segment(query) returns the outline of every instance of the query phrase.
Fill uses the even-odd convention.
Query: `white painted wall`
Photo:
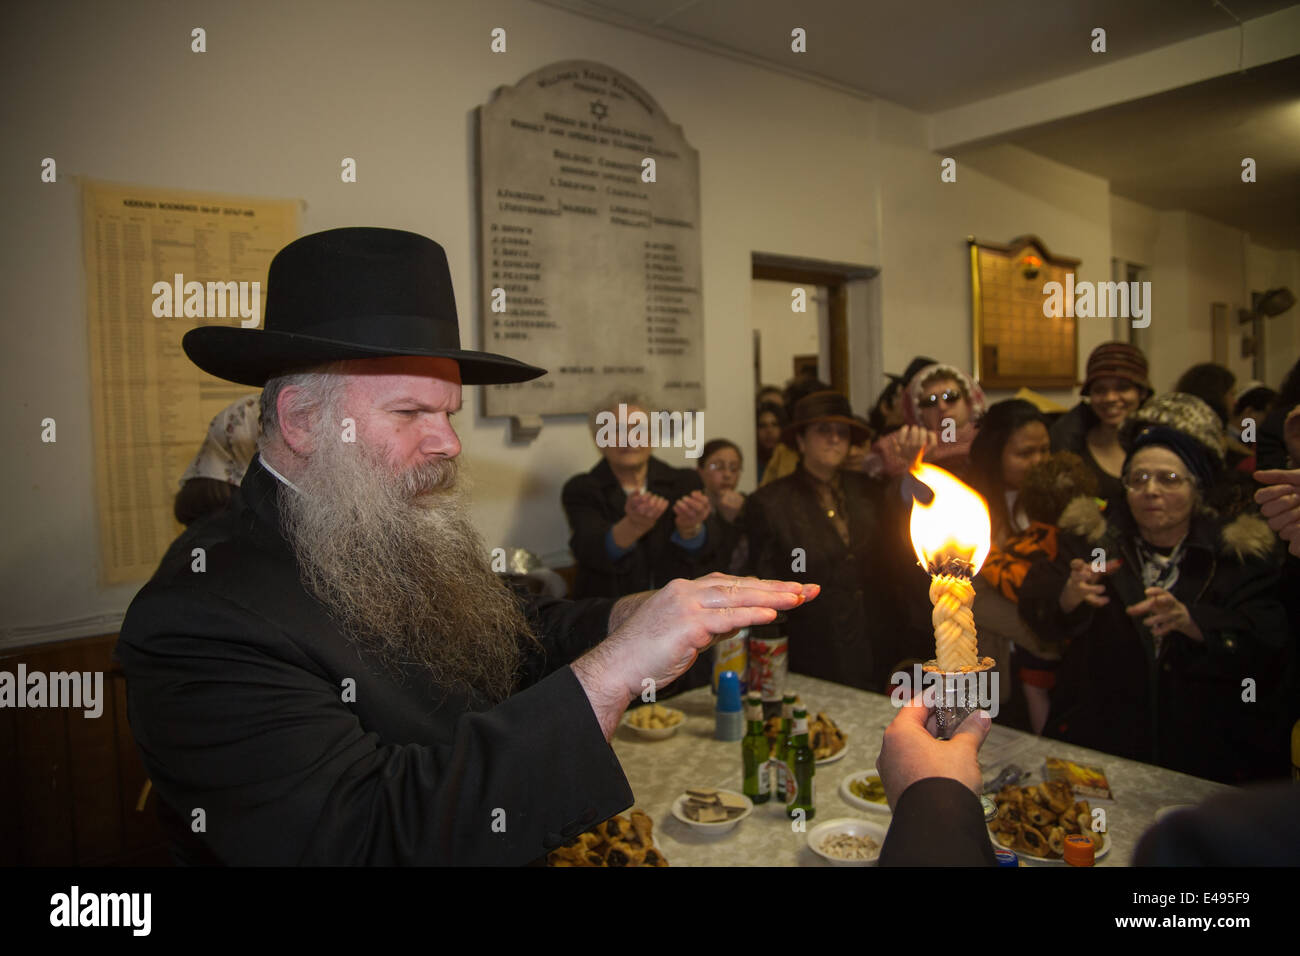
[[[1110,210],[1107,182],[1009,145],[970,149],[957,153],[957,182],[945,183],[940,180],[940,155],[926,149],[927,125],[922,116],[878,100],[876,116],[880,160],[875,171],[880,202],[882,265],[883,349],[886,370],[901,371],[914,355],[925,354],[968,370],[973,367],[970,276],[966,237],[1004,242],[1022,234],[1037,234],[1054,253],[1081,259],[1078,278],[1105,282],[1110,270]],[[1080,370],[1091,348],[1109,338],[1110,319],[1079,320],[1078,358]],[[1063,404],[1073,403],[1072,391],[1044,392]],[[1011,392],[990,393],[990,401],[1010,396]]]
[[[1237,309],[1250,306],[1250,292],[1285,286],[1300,295],[1300,250],[1273,250],[1251,243],[1245,232],[1185,211],[1161,211],[1112,195],[1112,254],[1122,259],[1150,266],[1154,309],[1149,348],[1153,384],[1160,390],[1171,389],[1181,373],[1195,363],[1211,360],[1211,309],[1213,302],[1228,302],[1230,325],[1228,364],[1242,383],[1252,378],[1250,360],[1240,357],[1242,327],[1237,324]],[[1266,383],[1275,388],[1300,353],[1300,305],[1283,315],[1267,321]]]
[[[0,441],[8,454],[0,479],[4,536],[0,544],[0,644],[112,632],[136,587],[97,587],[86,324],[77,174],[124,183],[306,199],[305,232],[347,225],[384,225],[428,234],[446,246],[462,316],[462,341],[479,347],[473,269],[471,111],[495,89],[561,58],[592,58],[626,72],[652,93],[701,154],[707,434],[734,437],[753,460],[750,254],[757,251],[882,267],[861,297],[881,323],[878,357],[852,356],[853,379],[880,384],[879,370],[899,371],[918,352],[971,367],[970,292],[965,236],[1001,240],[1032,231],[1061,253],[1082,258],[1081,279],[1106,280],[1112,248],[1112,208],[1104,181],[1010,146],[961,151],[957,183],[941,184],[925,118],[889,103],[866,100],[521,0],[344,3],[340,0],[232,1],[221,5],[145,0],[126,7],[62,1],[9,9],[0,45],[9,80],[2,173],[5,311],[0,364]],[[590,436],[579,418],[550,419],[535,443],[512,446],[503,421],[482,419],[472,401],[460,425],[466,465],[476,484],[476,517],[488,545],[521,546],[552,559],[564,551],[568,534],[558,500],[564,480],[597,461]],[[1188,278],[1204,258],[1187,242],[1214,243],[1218,234],[1175,213],[1159,213],[1157,236],[1123,231],[1162,284],[1156,308],[1189,316],[1187,297],[1229,290],[1224,277]],[[1244,266],[1257,288],[1286,283],[1300,292],[1297,257],[1246,248]],[[1197,338],[1170,333],[1157,350],[1158,382],[1196,360]],[[1109,319],[1080,330],[1079,361],[1109,334]],[[58,158],[60,182],[41,185],[38,165],[44,155]],[[337,172],[342,156],[358,158],[359,183],[342,185]],[[57,445],[39,442],[39,421],[48,414],[60,422]],[[209,53],[190,53],[190,29],[206,27]],[[489,53],[489,30],[508,30],[508,53]],[[1289,319],[1287,345],[1293,355],[1300,337]]]
[[[7,409],[0,431],[7,462],[0,479],[3,522],[0,642],[111,632],[137,588],[97,586],[87,342],[76,175],[137,184],[306,199],[306,232],[347,225],[384,225],[429,234],[447,247],[465,342],[480,347],[472,266],[471,115],[494,91],[557,59],[586,58],[610,64],[647,88],[700,152],[708,435],[733,435],[753,460],[750,255],[755,251],[867,264],[880,261],[873,227],[871,104],[858,98],[521,0],[440,3],[236,0],[220,5],[154,0],[123,7],[64,1],[8,9],[0,49],[8,69],[6,148],[2,156],[5,322],[0,357],[0,394]],[[563,481],[596,462],[595,448],[582,420],[550,420],[532,445],[510,445],[504,421],[480,419],[476,403],[468,403],[460,437],[475,489],[475,514],[488,545],[522,546],[546,557],[567,548],[568,531],[558,500]],[[45,155],[58,158],[60,182],[41,185],[38,166]],[[39,442],[39,420],[50,414],[60,423],[56,446]],[[358,159],[359,183],[341,184],[338,169],[344,155]],[[209,53],[190,53],[190,29],[205,26]],[[505,26],[508,53],[490,53],[489,32]]]

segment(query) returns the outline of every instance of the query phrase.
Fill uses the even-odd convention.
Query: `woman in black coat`
[[[748,571],[759,576],[819,583],[822,589],[817,599],[787,614],[784,633],[789,638],[788,659],[791,671],[859,688],[880,691],[885,685],[885,670],[894,662],[874,646],[875,629],[893,615],[881,613],[880,601],[889,594],[879,574],[878,483],[860,473],[840,470],[851,442],[862,443],[869,435],[852,415],[848,401],[837,392],[816,392],[800,400],[783,441],[800,450],[800,465],[794,473],[766,485],[749,496],[744,513],[749,552]]]
[[[1125,498],[1111,502],[1103,514],[1090,499],[1078,499],[1062,514],[1058,558],[1030,569],[1020,593],[1021,614],[1039,633],[1058,633],[1067,640],[1044,734],[1070,742],[1210,779],[1236,783],[1278,775],[1285,769],[1284,680],[1290,653],[1285,615],[1276,595],[1278,560],[1276,540],[1260,518],[1244,514],[1228,521],[1203,508],[1203,489],[1211,487],[1223,463],[1214,453],[1218,420],[1205,404],[1190,396],[1170,395],[1154,401],[1169,405],[1164,424],[1145,423],[1127,439],[1129,454],[1124,467]]]
[[[616,597],[661,587],[676,577],[693,578],[705,573],[713,559],[718,531],[696,470],[675,468],[652,456],[650,446],[629,439],[623,444],[602,441],[602,414],[624,414],[631,425],[636,414],[647,415],[650,403],[631,395],[607,402],[591,414],[590,427],[603,459],[588,472],[575,475],[566,482],[562,492],[562,502],[571,531],[570,548],[578,564],[574,598]]]

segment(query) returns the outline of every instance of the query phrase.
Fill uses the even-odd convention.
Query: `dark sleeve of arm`
[[[366,730],[336,687],[296,645],[241,608],[162,595],[134,609],[151,621],[179,622],[175,628],[136,634],[127,625],[117,651],[127,677],[131,728],[158,792],[184,820],[201,807],[207,827],[201,838],[222,861],[234,865],[287,865],[524,864],[632,803],[632,793],[575,674],[566,667],[485,712],[464,712],[447,744],[391,743]]]
[[[1284,608],[1277,596],[1279,572],[1268,560],[1254,559],[1246,563],[1239,572],[1238,583],[1214,603],[1194,603],[1189,608],[1189,614],[1202,631],[1206,650],[1211,659],[1233,659],[1245,661],[1262,656],[1261,663],[1270,655],[1281,650],[1287,643],[1287,622]]]
[[[589,474],[579,474],[568,480],[562,492],[562,502],[571,531],[570,548],[578,564],[586,568],[608,574],[630,566],[634,560],[635,547],[617,559],[611,559],[606,549],[606,535],[618,519],[611,520],[607,515],[598,483]]]
[[[1274,469],[1285,469],[1288,465],[1288,454],[1284,439],[1284,421],[1290,409],[1275,409],[1266,415],[1262,422],[1258,425],[1256,439],[1256,467],[1261,470]]]
[[[665,582],[675,577],[694,578],[710,570],[718,549],[718,520],[712,512],[703,524],[704,541],[695,547],[685,547],[673,539],[677,529],[672,506],[677,500],[696,491],[703,491],[703,486],[697,472],[692,469],[677,469],[674,491],[664,518],[668,539],[667,546],[663,551],[665,563],[656,576],[657,580]],[[655,532],[660,532],[660,528],[656,527]]]
[[[522,681],[524,687],[552,673],[558,668],[568,664],[604,639],[608,635],[610,613],[615,602],[610,599],[590,599],[574,601],[544,596],[534,596],[523,594],[521,598],[522,607],[541,646],[536,648]]]
[[[785,573],[777,571],[776,549],[777,543],[766,513],[765,499],[756,493],[748,500],[743,516],[743,524],[748,550],[742,572],[746,575],[783,580],[789,578],[788,561],[782,564]]]
[[[965,786],[951,778],[933,777],[915,782],[900,796],[878,861],[880,866],[996,866],[996,860],[979,799]]]
[[[1020,616],[1030,628],[1043,639],[1073,638],[1086,631],[1092,621],[1094,607],[1085,602],[1068,615],[1061,610],[1059,602],[1061,593],[1069,579],[1069,566],[1072,559],[1080,554],[1069,546],[1063,536],[1056,561],[1035,560],[1026,575],[1019,591],[1019,604]]]

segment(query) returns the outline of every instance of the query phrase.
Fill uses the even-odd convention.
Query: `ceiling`
[[[1099,59],[1090,50],[1091,29],[1100,26],[1107,30],[1107,62],[1144,53],[1296,5],[1294,0],[1092,0],[1079,3],[1048,0],[1037,5],[1020,0],[741,0],[539,0],[545,3],[692,46],[755,62],[864,95],[879,97],[924,113],[947,110],[1096,67]],[[1300,247],[1300,56],[1012,133],[998,138],[1110,180],[1112,193],[1158,209],[1186,209],[1246,231],[1256,243],[1277,248]],[[1258,161],[1257,183],[1246,185],[1240,179],[1242,157]],[[807,53],[797,54],[790,50],[790,33],[797,26],[807,31]]]
[[[1092,28],[1106,28],[1108,61],[1150,51],[1182,40],[1234,26],[1236,20],[1211,0],[1088,0],[1084,2],[1013,0],[752,0],[544,0],[549,4],[755,59],[891,101],[923,113],[956,107],[1099,65],[1090,48]],[[1237,18],[1248,20],[1294,5],[1295,0],[1222,0]],[[807,32],[807,52],[791,52],[791,31],[799,26]]]
[[[1112,193],[1161,210],[1186,209],[1248,232],[1255,243],[1276,248],[1300,248],[1300,56],[1230,75],[1058,121],[1008,136],[1005,140],[1067,165],[1109,179]],[[1256,184],[1242,183],[1242,159],[1252,157],[1257,163]]]

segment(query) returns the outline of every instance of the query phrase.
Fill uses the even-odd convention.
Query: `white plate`
[[[746,809],[737,817],[723,821],[705,823],[693,820],[685,814],[683,807],[689,798],[687,793],[682,793],[672,804],[672,813],[674,817],[683,823],[701,833],[723,833],[728,831],[753,812],[754,804],[749,798],[737,792],[715,788],[699,788],[716,790],[720,793],[726,793],[742,798],[746,804]]]
[[[864,860],[845,860],[828,855],[820,849],[821,842],[834,834],[842,833],[857,837],[869,837],[882,847],[888,827],[887,824],[856,818],[838,818],[821,823],[811,829],[807,835],[808,845],[814,852],[834,865],[847,866],[875,866],[879,856]]]
[[[879,774],[875,771],[861,771],[846,778],[841,782],[839,790],[840,796],[848,804],[857,808],[878,813],[891,814],[891,809],[887,801],[875,803],[858,796],[851,791],[850,782],[871,779],[879,780]]]
[[[635,726],[628,721],[635,711],[643,708],[637,708],[626,712],[622,721],[623,725],[627,727],[638,735],[645,739],[655,740],[668,738],[675,734],[685,721],[685,715],[682,711],[661,706],[664,710],[681,715],[681,720],[669,727],[661,728],[643,728]]]
[[[1052,864],[1059,864],[1066,865],[1063,857],[1052,858],[1033,855],[1016,850],[1013,850],[1020,859]],[[1110,851],[1111,841],[1108,833],[1103,833],[1102,848],[1095,853],[1094,860],[1099,860]],[[998,842],[990,828],[989,833],[995,849],[1004,850],[1012,849]]]
[[[816,760],[815,762],[817,766],[821,766],[839,761],[846,755],[848,747],[846,735],[845,740],[845,745],[837,752],[828,757]]]

